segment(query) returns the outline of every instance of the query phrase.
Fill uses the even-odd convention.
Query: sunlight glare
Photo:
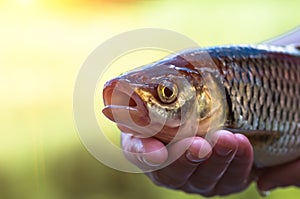
[[[19,4],[24,5],[28,5],[33,3],[33,0],[17,0]]]

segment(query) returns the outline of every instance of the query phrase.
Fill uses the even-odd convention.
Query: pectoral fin
[[[272,143],[280,138],[280,132],[270,131],[252,130],[247,130],[235,129],[227,128],[225,129],[234,133],[239,133],[244,135],[248,138],[252,145],[257,145],[255,146],[262,145],[267,145]]]

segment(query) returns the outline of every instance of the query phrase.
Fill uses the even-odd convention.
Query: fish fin
[[[298,38],[300,33],[300,27],[296,27],[296,28],[288,32],[271,39],[263,42],[263,43],[271,45],[282,45],[293,44],[290,42],[297,41],[296,37],[297,38]]]
[[[290,47],[300,51],[300,43],[292,43],[294,44],[289,44],[288,47]]]
[[[236,129],[226,128],[226,130],[228,130],[234,133],[239,133],[244,135],[248,138],[252,145],[264,145],[272,143],[274,141],[278,140],[280,137],[281,132],[272,131],[254,130],[246,130]]]
[[[298,50],[300,50],[300,44],[295,44],[294,47]]]

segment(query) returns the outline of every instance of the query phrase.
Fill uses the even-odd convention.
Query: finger
[[[134,137],[134,136],[127,133],[122,133],[122,147],[126,158],[135,165],[144,171],[149,171],[147,170],[152,169],[162,164],[167,160],[168,156],[168,152],[163,143],[153,138],[140,138]]]
[[[199,164],[205,160],[210,156],[212,149],[209,143],[205,139],[198,137],[193,138],[186,138],[175,143],[169,148],[169,157],[176,156],[180,153],[182,153],[182,150],[187,146],[189,146],[185,153],[182,155],[174,162],[164,168],[161,169],[148,174],[148,175],[153,182],[159,185],[164,186],[175,189],[181,187],[189,178],[193,173]]]
[[[291,185],[300,186],[300,174],[299,170],[300,166],[300,160],[296,160],[296,161],[282,165],[271,168],[265,169],[263,173],[259,178],[257,182],[257,187],[258,185],[259,190],[266,191],[273,189],[277,187],[283,187]]]
[[[238,143],[238,148],[234,157],[226,171],[221,179],[217,184],[215,191],[219,195],[228,195],[228,194],[237,192],[241,191],[247,187],[251,181],[251,179],[249,178],[252,167],[253,161],[253,152],[251,144],[247,138],[243,135],[239,134],[234,134],[235,137]]]
[[[190,192],[199,193],[206,196],[214,195],[213,190],[218,182],[221,178],[226,170],[228,166],[231,162],[237,150],[238,146],[238,142],[233,134],[224,130],[216,132],[215,136],[217,140],[214,142],[216,143],[213,149],[213,152],[210,158],[198,166],[197,170],[194,173],[191,177],[188,183],[183,186],[183,188],[186,192]]]

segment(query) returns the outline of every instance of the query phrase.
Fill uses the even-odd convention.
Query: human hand
[[[269,168],[258,170],[258,173],[260,173],[257,183],[258,188],[259,190],[268,191],[274,189],[278,187],[295,186],[296,186],[300,187],[300,174],[299,170],[300,166],[300,161],[298,158],[298,160],[288,163],[270,168]]]
[[[204,196],[227,195],[233,193],[239,192],[248,187],[252,180],[251,171],[253,160],[253,156],[252,147],[247,138],[240,134],[233,134],[228,131],[223,130],[216,133],[214,146],[204,139],[200,137],[190,138],[186,138],[175,143],[167,150],[163,143],[153,138],[138,138],[128,134],[122,133],[122,144],[125,156],[134,164],[143,170],[156,167],[164,163],[170,157],[177,154],[187,143],[191,143],[185,153],[175,161],[166,167],[145,174],[156,184],[172,189],[181,190],[190,193],[196,193]],[[146,153],[156,151],[149,156]],[[134,156],[131,152],[138,154]]]

